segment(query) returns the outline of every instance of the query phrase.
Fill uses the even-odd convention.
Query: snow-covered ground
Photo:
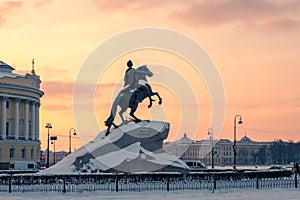
[[[0,200],[30,200],[34,199],[47,200],[73,200],[77,199],[84,200],[93,200],[97,199],[106,200],[143,200],[147,199],[156,200],[196,200],[200,199],[211,200],[215,199],[230,200],[256,200],[254,199],[263,200],[270,200],[268,199],[277,200],[288,200],[299,199],[300,195],[300,188],[296,188],[294,189],[280,189],[258,190],[232,190],[210,191],[188,190],[173,191],[167,192],[168,191],[136,192],[111,192],[105,191],[93,192],[71,193],[46,192],[18,193],[1,193]]]

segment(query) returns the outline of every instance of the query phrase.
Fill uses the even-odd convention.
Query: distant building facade
[[[234,161],[233,148],[233,142],[227,139],[213,140],[215,141],[209,140],[194,141],[188,138],[185,133],[182,138],[174,142],[170,142],[164,143],[164,150],[170,154],[174,155],[181,158],[183,160],[199,160],[203,163],[208,166],[212,164],[212,157],[211,153],[214,153],[214,165],[219,166],[229,166],[233,165]],[[266,153],[268,152],[262,152],[262,149],[266,149],[273,143],[269,142],[256,142],[252,141],[248,136],[244,136],[241,140],[237,141],[237,165],[246,165],[267,164],[273,162],[270,160],[265,161]],[[212,152],[212,143],[214,146],[214,152]],[[263,161],[260,157],[265,156]]]
[[[41,81],[38,75],[35,74],[34,67],[34,61],[32,71],[23,75],[13,73],[14,68],[2,61],[0,61],[0,108],[1,112],[0,119],[0,169],[7,169],[10,162],[13,161],[34,161],[39,163],[40,159],[39,117],[40,99],[44,94],[40,89],[40,85]]]
[[[63,151],[55,152],[55,161],[54,160],[54,152],[52,151],[50,151],[49,154],[49,162],[50,166],[55,165],[53,164],[57,163],[62,160],[68,155],[69,155],[69,152]],[[46,166],[47,154],[47,150],[42,151],[41,149],[41,160],[40,165],[41,167],[45,167]]]

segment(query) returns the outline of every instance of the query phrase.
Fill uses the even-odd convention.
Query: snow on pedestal
[[[63,174],[86,173],[115,173],[122,172],[126,173],[145,172],[177,172],[184,173],[190,171],[186,164],[175,156],[166,153],[162,148],[163,140],[167,138],[169,131],[170,124],[166,122],[152,121],[143,121],[138,123],[130,123],[111,130],[110,134],[105,137],[105,131],[99,133],[97,137],[93,140],[68,156],[54,166],[53,166],[38,173],[41,174]]]

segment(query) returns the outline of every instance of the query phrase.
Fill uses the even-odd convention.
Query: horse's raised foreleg
[[[158,92],[152,92],[151,96],[156,95],[158,97],[159,101],[160,102],[158,102],[160,106],[162,103],[162,99],[159,94]]]
[[[148,108],[151,108],[153,103],[151,102],[156,101],[150,97],[154,95],[151,94],[153,93],[152,90],[151,86],[148,84],[145,85],[146,91],[147,92],[145,96],[147,96],[149,100],[149,103]]]
[[[149,103],[148,108],[151,108],[153,104],[151,103],[156,100],[152,99],[150,95],[148,95]]]

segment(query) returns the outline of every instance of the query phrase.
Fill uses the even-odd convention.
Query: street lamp
[[[46,123],[45,129],[46,127],[48,130],[47,145],[47,159],[46,168],[49,168],[49,129],[53,128],[52,127],[51,123]]]
[[[237,151],[236,146],[236,120],[238,116],[239,118],[238,124],[242,124],[242,116],[238,114],[239,115],[235,115],[234,120],[234,142],[233,146],[234,156],[234,162],[233,169],[236,169],[236,155],[237,157],[236,153],[236,149]]]
[[[50,139],[52,141],[51,144],[54,144],[54,148],[53,161],[53,165],[56,163],[55,154],[56,153],[55,148],[55,141],[57,140],[57,136],[51,136]]]
[[[212,144],[211,154],[212,164],[211,162],[212,166],[212,169],[214,169],[214,143],[213,139],[214,141],[213,136],[213,129],[212,128],[208,128],[208,133],[206,134],[211,135],[211,146]]]
[[[71,133],[73,129],[73,133],[74,137],[76,134],[76,130],[74,128],[70,128],[69,131],[69,154],[71,154],[71,136],[72,134]]]

